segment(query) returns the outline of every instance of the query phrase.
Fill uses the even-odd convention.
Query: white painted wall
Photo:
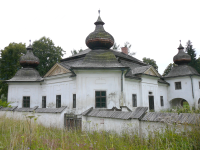
[[[171,78],[167,78],[166,81],[171,84],[170,85],[168,88],[168,100],[169,102],[176,98],[186,99],[190,106],[197,106],[198,100],[200,97],[200,92],[199,85],[200,77],[196,76],[192,76],[193,82],[194,97],[193,99],[192,90],[191,78],[189,76],[185,76],[183,77]],[[178,90],[175,90],[175,82],[181,82],[182,89]]]
[[[39,124],[40,124],[46,127],[53,127],[60,128],[64,128],[64,115],[65,111],[64,111],[61,113],[34,113],[33,115],[33,112],[21,112],[13,111],[15,112],[11,111],[0,111],[0,117],[4,116],[8,118],[11,118],[21,120],[25,120],[30,118],[26,117],[27,116],[33,116],[38,117],[36,122]],[[33,118],[32,121],[34,120]]]
[[[104,130],[105,131],[113,131],[119,133],[119,134],[123,132],[128,132],[132,131],[138,133],[139,133],[139,123],[138,119],[125,120],[121,119],[104,118],[94,117],[90,117],[82,116],[82,130],[85,131],[100,131]]]

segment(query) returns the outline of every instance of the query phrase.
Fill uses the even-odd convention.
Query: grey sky
[[[12,0],[1,1],[0,3],[0,22],[0,49],[4,49],[10,42],[23,43],[29,44],[29,38],[33,41],[45,36],[51,38],[55,44],[62,47],[66,51],[66,55],[64,57],[70,56],[73,49],[86,49],[85,40],[88,34],[94,31],[95,26],[94,23],[97,20],[99,7],[101,10],[101,18],[105,23],[104,27],[106,31],[113,35],[116,43],[122,46],[127,41],[131,43],[132,45],[131,51],[136,53],[135,57],[141,60],[144,56],[153,59],[157,62],[159,69],[159,73],[162,73],[169,63],[173,62],[173,57],[178,52],[179,40],[181,40],[184,47],[187,41],[191,40],[198,56],[200,55],[200,44],[199,40],[200,30],[200,21],[199,17],[200,13],[200,0],[179,0],[139,0],[119,0],[121,1],[113,0],[75,0],[73,1],[65,0]]]

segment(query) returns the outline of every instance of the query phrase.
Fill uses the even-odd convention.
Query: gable
[[[46,73],[47,74],[43,77],[48,77],[57,75],[62,74],[68,73],[71,72],[71,71],[65,68],[57,63]]]
[[[155,76],[158,76],[159,78],[160,74],[151,66],[149,69],[144,72],[144,74]]]

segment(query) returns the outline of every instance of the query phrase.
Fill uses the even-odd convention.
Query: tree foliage
[[[158,72],[158,67],[155,60],[153,59],[147,58],[145,57],[141,60],[143,60],[143,62],[147,64],[153,66]]]
[[[198,71],[197,61],[196,57],[196,53],[195,49],[194,49],[191,41],[189,39],[188,42],[186,44],[185,52],[191,56],[191,60],[189,64],[188,65],[192,66],[194,68]]]
[[[164,74],[163,72],[162,76],[166,76],[171,70],[173,67],[178,66],[174,63],[172,64],[171,62],[166,68],[164,71]]]
[[[78,50],[73,49],[71,52],[72,55],[75,55],[83,51],[82,49]]]
[[[111,48],[114,50],[118,51],[120,49],[120,45],[116,45],[118,44],[116,43],[115,42]]]
[[[61,58],[65,53],[65,51],[60,47],[55,45],[51,39],[44,36],[45,37],[40,38],[40,39],[33,42],[33,51],[34,55],[38,57],[40,61],[40,63],[36,68],[39,72],[41,76],[43,76],[51,69],[53,65],[61,60]]]
[[[7,80],[13,77],[17,71],[18,70],[21,68],[19,61],[20,57],[24,54],[26,53],[26,48],[25,44],[19,43],[10,43],[9,45],[2,50],[1,51],[0,75],[0,80],[1,78],[0,85],[0,97],[3,93],[7,97],[8,87],[7,83],[3,82],[3,80]]]

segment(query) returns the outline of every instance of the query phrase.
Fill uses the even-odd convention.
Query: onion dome
[[[114,42],[114,39],[112,35],[105,31],[103,26],[104,24],[103,20],[102,22],[100,15],[95,23],[94,23],[96,26],[95,30],[87,36],[86,41],[85,41],[87,46],[91,49],[93,50],[100,49],[109,49],[113,46]]]
[[[175,55],[173,59],[174,63],[179,65],[188,64],[191,60],[191,56],[187,54],[183,51],[184,49],[184,48],[181,44],[180,42],[180,46],[178,47],[178,51],[179,50],[177,55]]]
[[[20,65],[25,68],[30,67],[37,67],[39,64],[39,58],[34,55],[33,53],[33,49],[31,44],[26,48],[27,50],[27,51],[26,55],[22,56],[21,55],[20,61]]]

